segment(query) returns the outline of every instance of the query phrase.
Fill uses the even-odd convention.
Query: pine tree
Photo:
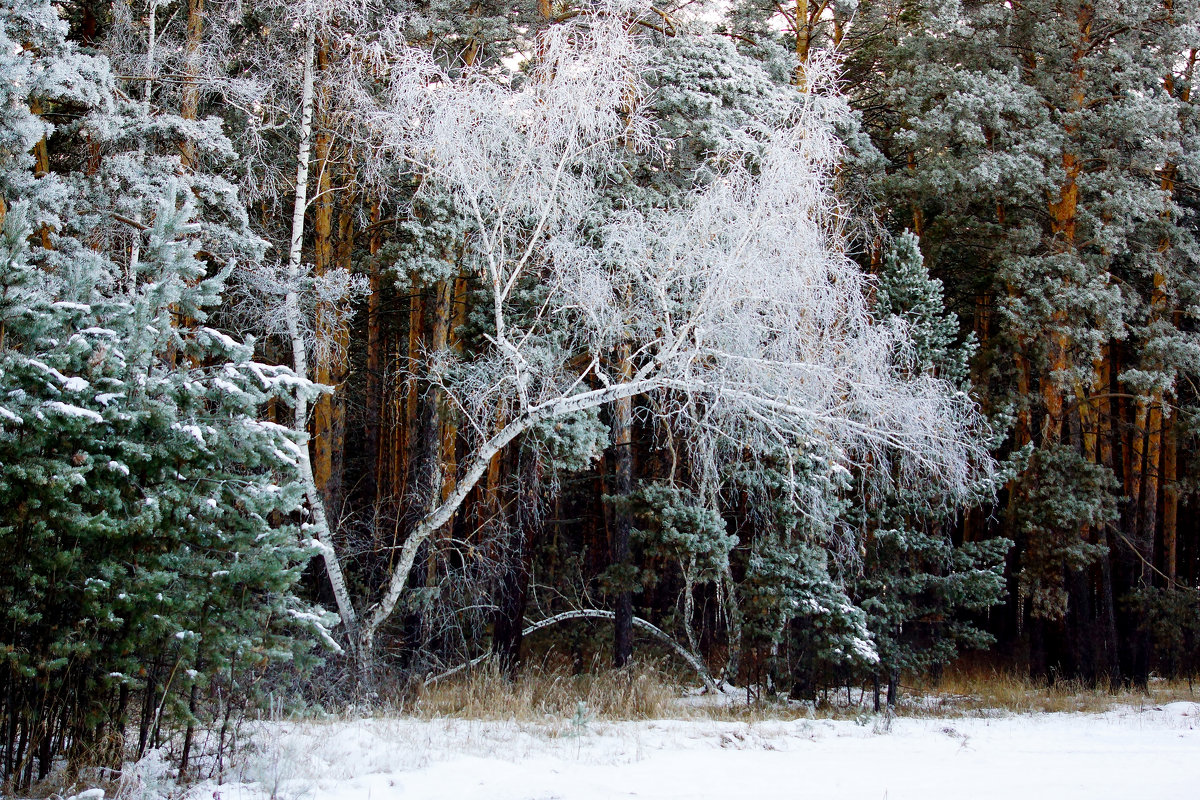
[[[116,763],[157,743],[168,729],[185,730],[182,767],[186,768],[201,699],[220,684],[223,696],[248,692],[247,671],[305,653],[313,634],[327,639],[325,614],[298,601],[292,590],[312,550],[289,517],[299,504],[293,469],[302,444],[288,431],[259,419],[264,405],[315,389],[286,369],[253,362],[251,348],[206,325],[208,310],[218,304],[232,265],[214,268],[223,251],[209,248],[214,231],[231,231],[229,216],[207,226],[196,220],[214,208],[214,197],[195,182],[177,181],[178,156],[154,156],[148,110],[118,99],[103,59],[77,55],[51,3],[0,9],[0,36],[28,46],[4,49],[16,76],[31,75],[15,102],[5,102],[18,142],[0,153],[0,177],[6,197],[0,281],[0,543],[11,555],[0,568],[1,727],[9,742],[0,755],[0,774],[19,788],[44,775],[58,757]],[[52,131],[31,109],[57,108],[56,136],[92,141],[95,163],[83,170],[71,155],[55,160],[53,173],[39,168],[37,140]],[[252,238],[234,235],[226,246],[256,251]],[[124,739],[133,723],[139,731],[136,747]]]
[[[958,316],[946,311],[943,286],[941,281],[930,276],[920,250],[918,238],[908,230],[894,240],[877,275],[875,312],[880,318],[902,323],[909,345],[906,355],[908,369],[917,373],[935,374],[965,390],[969,384],[969,361],[978,346],[973,332],[960,344]]]
[[[1196,137],[1196,116],[1181,86],[1190,80],[1198,7],[1193,3],[1115,8],[1089,3],[981,4],[864,2],[850,32],[851,74],[863,77],[859,96],[870,132],[891,165],[878,185],[892,225],[918,233],[937,273],[953,277],[952,294],[961,308],[972,302],[983,345],[977,382],[994,410],[1011,409],[1016,417],[1009,449],[1037,448],[1021,478],[1010,487],[1006,525],[1017,544],[1015,612],[1029,619],[1033,669],[1044,672],[1051,664],[1086,677],[1146,676],[1148,648],[1133,616],[1121,613],[1121,594],[1158,580],[1154,573],[1164,435],[1178,406],[1176,389],[1195,368],[1195,359],[1166,356],[1191,350],[1185,299],[1194,293],[1195,233],[1180,225],[1179,191],[1172,178]]]
[[[954,660],[961,648],[982,648],[992,643],[992,637],[974,625],[966,615],[986,611],[1003,600],[1005,559],[1012,542],[1000,537],[954,544],[949,530],[959,510],[946,507],[921,487],[894,487],[870,501],[858,516],[865,533],[861,569],[852,582],[852,595],[865,611],[881,658],[873,671],[877,690],[882,678],[888,687],[888,705],[895,704],[900,673],[920,674]],[[941,375],[965,391],[969,391],[968,362],[976,347],[973,333],[960,343],[958,317],[945,309],[942,283],[930,277],[916,236],[907,231],[896,239],[885,257],[878,275],[875,314],[904,328],[910,345],[902,368],[918,373]],[[966,507],[990,501],[997,484],[987,481],[977,486]]]

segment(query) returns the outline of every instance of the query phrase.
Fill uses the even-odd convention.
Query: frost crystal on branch
[[[483,70],[451,76],[420,49],[402,48],[393,63],[386,98],[364,111],[367,126],[423,180],[423,191],[447,191],[471,219],[468,247],[491,305],[486,350],[465,362],[448,352],[432,359],[433,377],[470,421],[475,452],[463,465],[456,490],[411,532],[385,597],[370,613],[368,639],[395,606],[419,544],[451,516],[497,451],[540,422],[636,395],[656,395],[655,409],[714,444],[702,453],[711,460],[730,447],[761,454],[818,442],[837,460],[871,467],[865,472],[882,483],[932,477],[953,497],[991,470],[983,421],[971,400],[948,383],[928,375],[906,376],[893,357],[905,328],[876,323],[867,304],[868,280],[845,253],[833,173],[843,153],[834,128],[849,112],[833,89],[834,63],[813,58],[806,71],[809,90],[758,118],[747,119],[737,145],[697,172],[684,202],[660,207],[606,206],[603,191],[635,152],[658,154],[659,135],[645,103],[650,47],[637,31],[635,5],[599,3],[546,30],[529,78],[509,81]],[[623,376],[608,361],[619,342],[629,344],[632,362]]]
[[[295,291],[301,313],[297,317],[307,352],[315,363],[328,363],[344,358],[346,343],[338,340],[332,333],[349,323],[354,314],[354,304],[369,292],[369,279],[363,275],[355,275],[344,269],[332,269],[321,275],[312,275],[310,268],[295,281],[288,279],[286,265],[265,261],[240,268],[235,275],[235,286],[225,310],[233,323],[244,330],[285,337],[289,329],[284,305],[288,293]],[[322,324],[316,325],[319,310]]]

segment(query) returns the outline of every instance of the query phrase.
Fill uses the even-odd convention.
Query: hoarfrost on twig
[[[664,208],[605,209],[601,187],[632,152],[656,153],[656,131],[644,102],[647,47],[630,20],[638,6],[598,2],[544,32],[531,78],[515,86],[486,72],[447,73],[419,48],[402,48],[391,65],[389,90],[362,113],[374,136],[430,186],[451,194],[471,219],[470,254],[490,300],[489,346],[466,362],[449,354],[431,359],[434,379],[469,420],[475,451],[463,461],[455,491],[415,527],[404,546],[384,598],[368,613],[364,644],[396,606],[420,543],[452,516],[496,452],[538,424],[635,395],[652,395],[654,411],[713,446],[694,448],[697,475],[716,476],[715,462],[734,449],[740,457],[818,446],[839,470],[854,463],[879,482],[936,480],[949,498],[964,495],[994,468],[986,447],[986,424],[970,398],[931,376],[907,376],[894,357],[906,334],[901,326],[876,323],[869,309],[869,280],[846,255],[843,212],[834,190],[835,170],[844,152],[834,128],[850,111],[833,88],[836,64],[815,58],[806,65],[807,88],[787,113],[749,121],[737,149],[718,154],[684,203]],[[820,500],[796,485],[793,499],[806,513],[821,514]],[[614,344],[630,345],[626,375],[610,366]]]

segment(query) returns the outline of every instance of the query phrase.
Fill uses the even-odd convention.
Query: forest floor
[[[945,690],[910,694],[897,715],[873,714],[858,705],[859,692],[851,693],[851,706],[746,706],[744,690],[717,697],[696,695],[655,700],[656,719],[598,717],[578,702],[574,713],[514,714],[505,719],[454,714],[430,702],[407,713],[370,718],[247,723],[242,735],[253,741],[221,784],[209,780],[188,790],[187,800],[550,800],[604,800],[630,797],[684,799],[957,800],[1107,799],[1196,797],[1200,787],[1200,693],[1191,697],[1190,687],[1160,687],[1147,695],[1047,691],[1015,709],[1017,690],[1012,686],[992,698]]]
[[[513,721],[377,719],[330,723],[275,723],[263,730],[265,745],[246,763],[239,783],[196,785],[187,796],[193,800],[265,800],[270,797],[315,800],[379,800],[427,798],[441,800],[598,800],[612,798],[793,798],[903,800],[1051,798],[1061,800],[1195,797],[1200,785],[1200,703],[1178,702],[1161,706],[1127,707],[1101,713],[1064,712],[943,718],[939,717],[739,721],[704,719],[591,722],[584,720]]]

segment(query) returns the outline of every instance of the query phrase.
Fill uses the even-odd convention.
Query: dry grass
[[[423,688],[400,709],[403,713],[421,718],[451,717],[490,720],[502,719],[539,720],[549,717],[570,718],[582,712],[591,717],[612,720],[635,720],[670,716],[670,706],[680,690],[655,663],[636,663],[620,670],[603,669],[577,674],[562,668],[525,669],[517,678],[510,679],[493,666],[485,665]]]
[[[922,682],[908,691],[902,710],[903,714],[938,716],[950,714],[975,714],[996,711],[1013,713],[1054,712],[1077,712],[1098,713],[1118,707],[1148,707],[1176,701],[1199,701],[1200,694],[1184,680],[1171,681],[1152,678],[1147,690],[1126,687],[1110,690],[1106,684],[1091,686],[1074,680],[1037,681],[1017,672],[981,667],[960,667],[947,670],[938,681]]]
[[[427,719],[444,717],[487,720],[543,721],[549,718],[570,719],[581,712],[596,720],[691,719],[750,722],[807,718],[839,719],[860,717],[871,711],[872,697],[869,688],[834,691],[819,704],[745,698],[744,693],[718,698],[683,698],[687,691],[679,676],[668,672],[661,663],[641,663],[616,671],[594,665],[594,670],[577,675],[564,666],[529,667],[513,680],[487,665],[420,690],[397,709],[402,714]],[[1106,686],[1089,687],[1075,681],[1037,682],[1017,672],[985,667],[962,666],[947,670],[939,680],[905,681],[896,712],[903,717],[970,716],[993,713],[1072,712],[1098,713],[1118,707],[1148,707],[1179,700],[1200,701],[1200,694],[1185,681],[1152,680],[1148,692],[1130,688],[1109,691]]]
[[[663,719],[752,723],[806,719],[853,719],[867,725],[891,718],[871,716],[871,690],[857,687],[832,691],[818,704],[748,698],[744,689],[722,696],[695,696],[689,675],[671,672],[671,662],[635,663],[622,670],[611,670],[599,661],[590,670],[577,675],[567,664],[550,662],[527,667],[513,680],[487,664],[420,689],[395,706],[373,709],[386,720],[395,718],[479,720],[515,722],[519,730],[545,736],[575,735],[579,722]],[[1114,692],[1069,681],[1039,683],[1015,671],[964,663],[947,670],[937,681],[904,681],[897,715],[905,717],[946,717],[1047,712],[1099,713],[1117,708],[1147,708],[1175,701],[1200,702],[1200,687],[1194,689],[1185,681],[1152,680],[1147,693],[1127,688]],[[253,746],[238,759],[254,766],[259,779],[277,783],[290,779],[288,769],[312,755],[304,747],[320,750],[324,740],[297,738],[286,746],[301,749],[289,754],[276,745],[255,756]],[[121,782],[118,776],[89,771],[86,784],[107,789],[107,796],[130,796],[130,774]],[[25,793],[30,798],[62,796],[61,773]],[[404,739],[406,732],[384,728],[381,734]],[[336,716],[307,721],[319,725],[338,720]],[[359,719],[363,712],[347,710],[345,719]]]

